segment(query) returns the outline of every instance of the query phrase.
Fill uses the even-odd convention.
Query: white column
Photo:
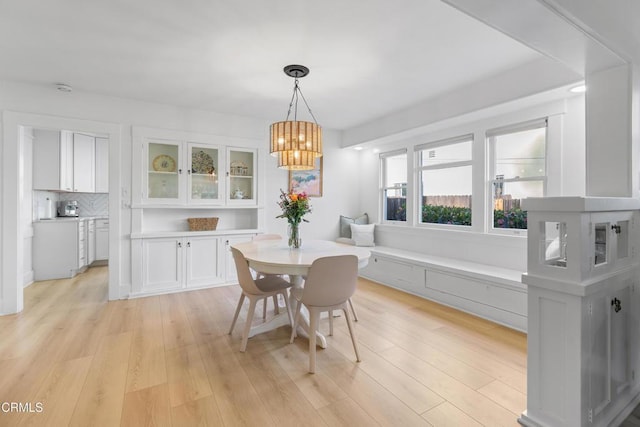
[[[587,74],[586,79],[587,88],[586,101],[586,195],[593,196],[637,197],[639,184],[637,147],[638,131],[632,132],[633,125],[637,129],[640,118],[637,108],[633,109],[633,98],[634,74],[632,65],[623,65]]]

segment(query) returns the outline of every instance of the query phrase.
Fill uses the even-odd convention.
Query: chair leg
[[[239,300],[233,319],[230,329],[228,333],[229,334],[231,334],[233,330],[237,320],[242,305],[244,301],[245,297],[244,293],[242,293]]]
[[[294,323],[293,314],[291,310],[291,307],[286,294],[286,289],[282,294],[284,298],[285,304],[285,305],[291,326],[294,327]]]
[[[274,308],[275,314],[279,314],[280,313],[279,309],[279,305],[278,298],[277,294],[273,296]],[[265,300],[265,306],[266,304],[266,298]]]
[[[290,341],[290,343],[293,343],[295,338],[297,337],[297,327],[299,323],[300,319],[301,311],[301,304],[299,301],[298,303],[294,317],[294,319]]]
[[[314,308],[309,308],[310,323],[309,332],[309,373],[315,373],[316,363],[316,333],[318,328],[319,312]]]
[[[352,298],[349,298],[348,301],[349,306],[353,314],[354,320],[354,321],[358,321],[358,319],[352,300]]]
[[[268,299],[266,298],[264,299],[263,300],[263,320],[267,319],[266,318],[267,306]]]
[[[352,323],[351,322],[348,312],[348,310],[344,306],[343,310],[347,323],[349,331],[352,341],[354,349],[356,355],[356,359],[359,363],[361,360],[359,354],[356,337],[355,336]]]
[[[329,310],[329,325],[330,329],[329,336],[333,336],[333,310]]]
[[[240,349],[241,352],[245,352],[247,344],[249,332],[251,327],[255,309],[257,301],[256,297],[248,296],[250,303],[242,338],[242,341]]]

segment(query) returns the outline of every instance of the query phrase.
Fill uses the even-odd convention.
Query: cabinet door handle
[[[226,176],[229,177],[230,176],[229,172],[226,172]]]
[[[187,172],[189,174],[193,173],[192,172],[191,169],[188,169]]]
[[[182,169],[178,169],[179,174],[182,174]]]
[[[619,299],[615,298],[611,301],[611,305],[614,307],[614,311],[617,313],[622,310],[621,303],[621,302]]]
[[[191,245],[190,241],[188,242],[187,243],[187,247],[189,247],[190,249]]]
[[[177,244],[178,248],[182,248],[182,243],[181,242],[177,242]]]
[[[619,225],[612,225],[611,228],[616,234],[620,234],[621,232],[621,226]]]

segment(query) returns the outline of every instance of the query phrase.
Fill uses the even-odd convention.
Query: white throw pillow
[[[351,237],[355,242],[355,246],[374,246],[374,230],[375,224],[368,224],[364,225],[354,224],[350,224],[351,232]]]

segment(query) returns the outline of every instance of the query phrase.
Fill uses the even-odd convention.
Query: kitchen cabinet
[[[70,220],[46,220],[33,222],[34,233],[33,242],[33,266],[36,280],[47,280],[73,277],[86,266],[85,241],[85,223],[76,219]]]
[[[87,226],[85,220],[78,220],[78,226],[77,224],[78,234],[77,250],[78,262],[78,269],[88,265],[87,258]]]
[[[95,259],[99,261],[108,260],[109,256],[109,219],[95,219]]]
[[[87,231],[86,233],[87,237],[86,241],[87,249],[87,265],[91,265],[96,259],[96,244],[95,225],[95,221],[91,219],[86,221],[86,227]]]
[[[142,268],[140,272],[142,278],[138,292],[145,293],[159,291],[174,290],[191,287],[198,287],[222,283],[224,278],[224,270],[221,266],[220,239],[216,236],[193,236],[189,237],[145,238],[134,244],[140,245],[142,262]]]
[[[95,137],[78,133],[73,133],[73,191],[89,193],[95,192]]]
[[[99,137],[95,137],[95,193],[109,193],[109,142],[107,138]]]
[[[95,192],[95,140],[93,136],[67,131],[53,131],[35,129],[34,134],[33,157],[33,188],[37,190],[65,191],[70,192]]]
[[[223,203],[223,188],[219,182],[220,165],[222,153],[218,147],[209,145],[186,142],[153,139],[143,142],[144,174],[143,179],[142,204],[218,205]]]

